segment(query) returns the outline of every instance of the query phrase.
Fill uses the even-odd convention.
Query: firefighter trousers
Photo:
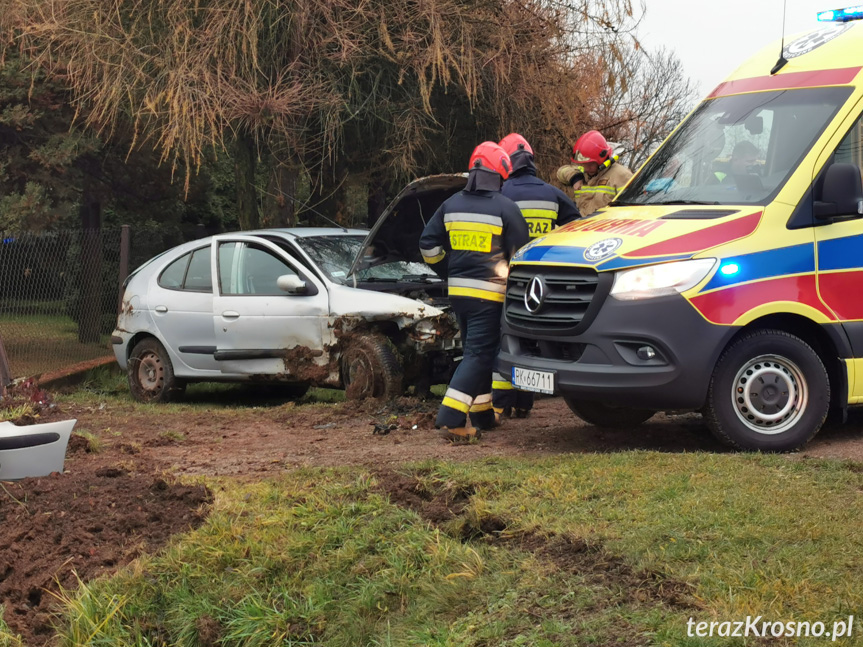
[[[500,340],[500,322],[503,303],[483,299],[464,297],[455,297],[450,300],[459,325],[463,347],[463,358],[456,369],[450,382],[437,416],[435,425],[452,429],[466,426],[468,414],[474,427],[481,430],[492,429],[495,425],[491,394],[493,362],[498,352]]]

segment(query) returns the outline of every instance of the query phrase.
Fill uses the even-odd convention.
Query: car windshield
[[[295,241],[333,282],[345,283],[352,264],[365,239],[363,236],[337,235],[335,236],[317,236],[296,238]],[[393,261],[360,270],[357,274],[358,281],[439,281],[439,277],[425,264],[405,261]]]
[[[619,194],[612,205],[641,204],[766,204],[774,198],[851,92],[851,88],[833,87],[765,92],[721,97],[703,102],[645,165],[626,189]]]

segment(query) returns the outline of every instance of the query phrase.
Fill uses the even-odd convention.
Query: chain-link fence
[[[129,255],[129,228],[70,230],[39,233],[5,234],[0,241],[0,337],[5,347],[12,378],[33,376],[89,360],[111,355],[109,339],[116,320],[121,274],[128,271]]]

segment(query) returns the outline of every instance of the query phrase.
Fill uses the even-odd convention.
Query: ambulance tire
[[[341,355],[341,373],[347,400],[359,400],[369,398],[391,399],[403,395],[403,371],[397,350],[389,340],[380,335],[374,334],[363,336],[357,336],[351,340]]]
[[[565,398],[565,402],[574,414],[589,424],[602,428],[625,428],[638,426],[653,416],[657,412],[653,410],[624,407],[617,407],[599,402],[587,400],[577,400],[570,398]]]
[[[749,451],[781,452],[794,450],[803,446],[819,431],[827,416],[830,403],[830,384],[827,371],[820,357],[812,347],[797,336],[776,329],[764,329],[747,332],[724,351],[714,369],[703,414],[710,430],[719,440],[738,449]]]

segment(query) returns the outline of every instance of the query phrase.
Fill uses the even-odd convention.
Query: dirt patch
[[[490,515],[477,520],[464,516],[457,538],[466,542],[478,542],[511,548],[533,554],[537,560],[550,564],[556,572],[565,572],[584,578],[589,585],[608,592],[608,604],[630,604],[638,606],[660,605],[680,609],[696,609],[700,607],[690,585],[654,572],[637,572],[620,557],[613,554],[600,543],[561,535],[543,535],[531,532],[511,531],[504,519]],[[376,475],[379,490],[387,495],[392,503],[411,509],[435,526],[462,516],[474,493],[471,487],[429,489],[418,476],[405,475],[387,471],[379,471]],[[644,635],[633,629],[628,633],[625,627],[620,627],[626,645],[649,644]],[[531,614],[540,619],[544,618],[545,610],[538,608]]]
[[[67,451],[66,473],[0,484],[0,604],[5,605],[5,619],[13,632],[20,634],[29,647],[47,644],[54,633],[50,617],[57,600],[49,593],[58,591],[58,585],[68,590],[75,590],[79,578],[84,581],[112,572],[144,552],[159,550],[172,535],[200,526],[212,497],[207,488],[169,483],[158,476],[156,467],[152,462],[118,463],[113,459],[89,454],[87,441],[79,437]]]

